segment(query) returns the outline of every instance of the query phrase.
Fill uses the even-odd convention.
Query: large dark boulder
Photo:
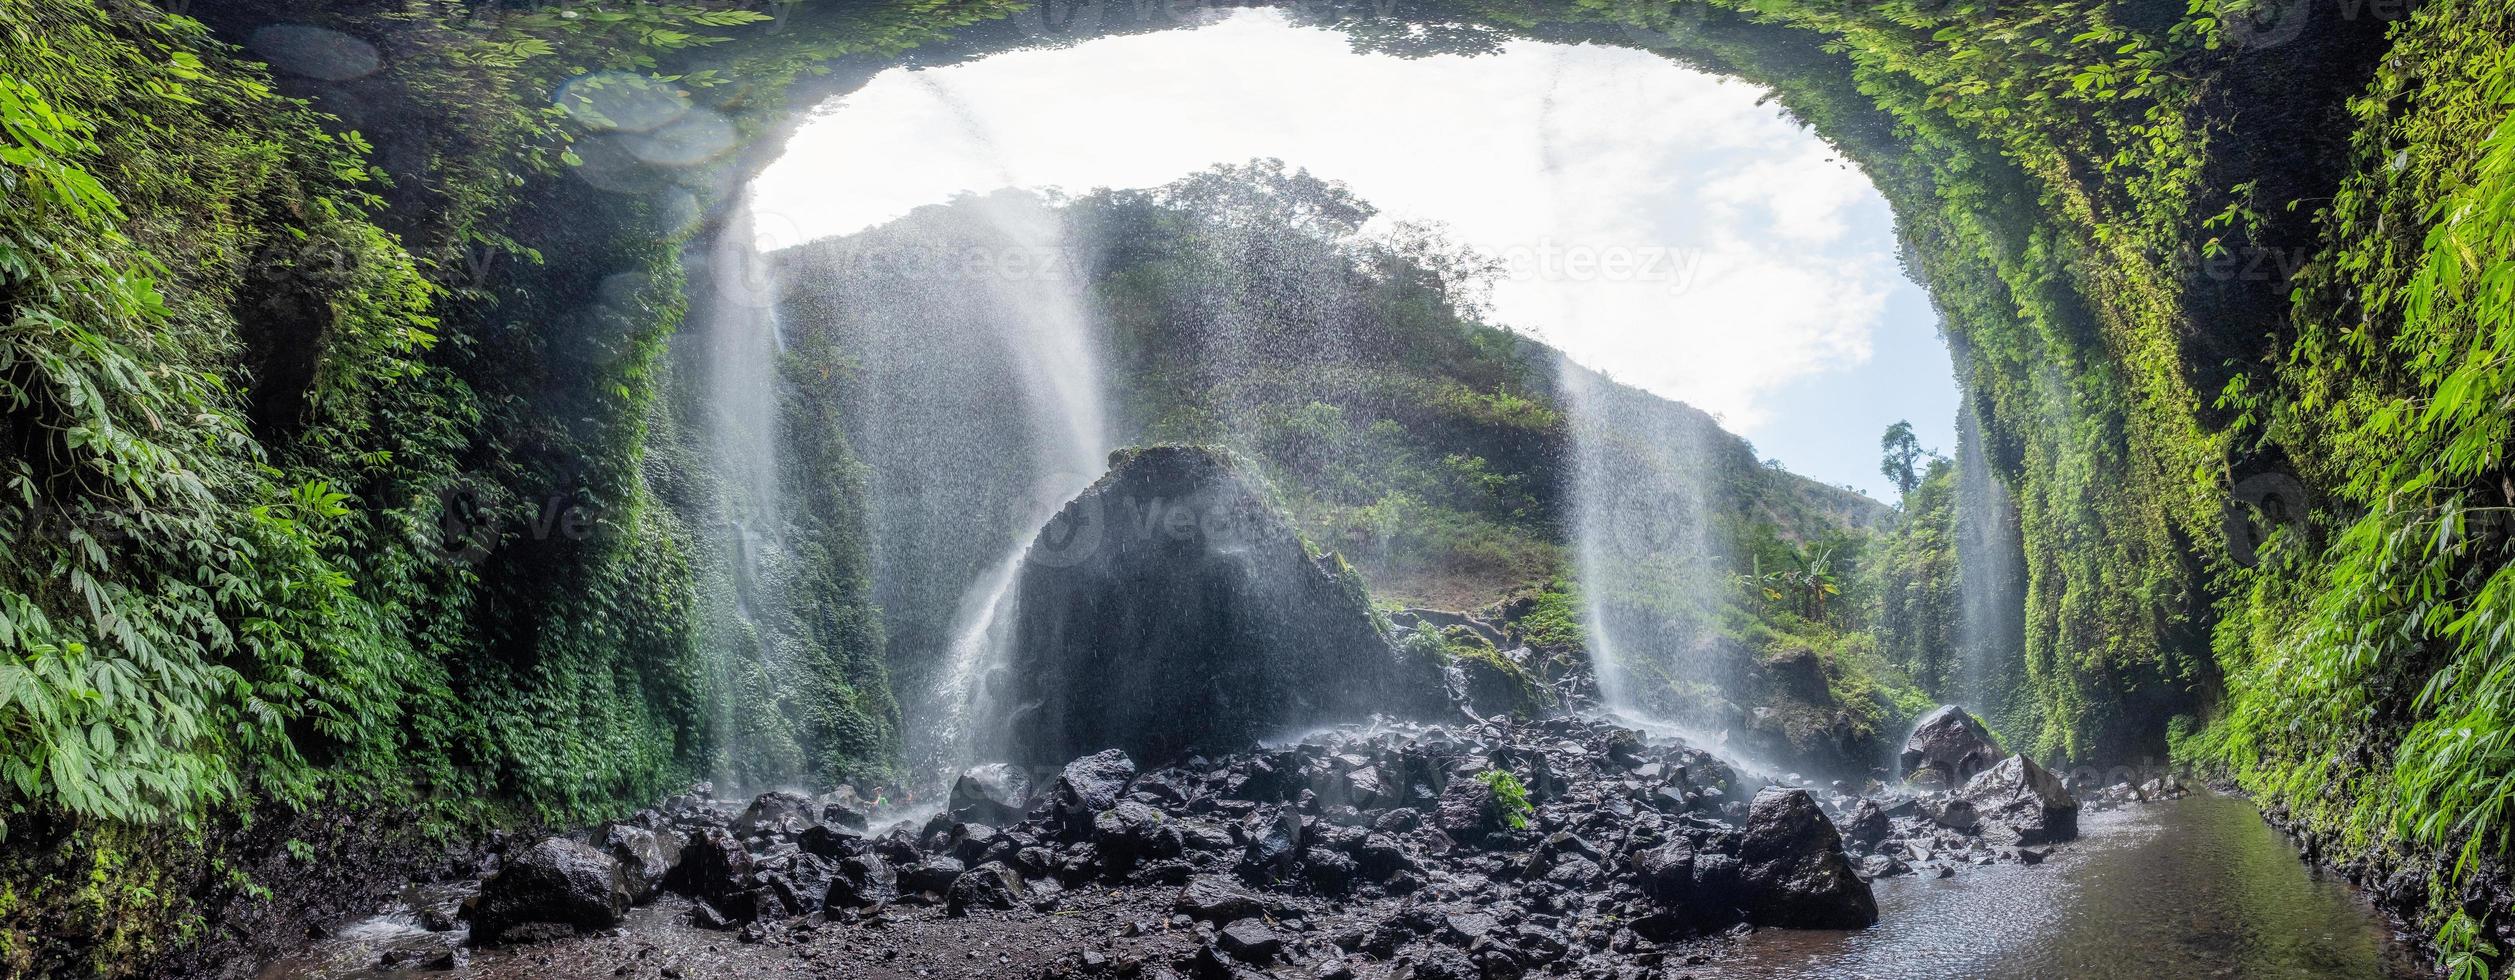
[[[472,939],[485,945],[553,934],[554,930],[530,927],[556,925],[575,931],[599,930],[617,925],[635,901],[635,885],[618,860],[596,848],[564,838],[549,838],[509,855],[501,870],[484,881],[472,918]]]
[[[721,827],[704,827],[696,831],[684,845],[680,859],[667,877],[667,885],[682,893],[716,904],[721,909],[746,893],[754,862],[746,848]]]
[[[1999,761],[2004,755],[1980,721],[1958,706],[1944,705],[1925,715],[1908,738],[1899,758],[1902,773],[1909,779],[1930,779],[1949,787],[1959,786]]]
[[[631,885],[634,901],[644,902],[661,890],[666,878],[680,859],[684,839],[679,833],[671,830],[656,831],[626,823],[613,823],[600,828],[595,837],[606,852],[619,862]]]
[[[1286,518],[1268,502],[1256,477],[1215,449],[1169,446],[1114,453],[1112,470],[1057,514],[1030,547],[1019,575],[1012,662],[1004,675],[1010,713],[1001,745],[1003,756],[1030,763],[1052,762],[1115,745],[1137,758],[1168,761],[1198,748],[1231,752],[1285,732],[1373,715],[1427,715],[1447,709],[1440,664],[1400,653],[1383,632],[1357,577],[1333,555],[1314,555]]]
[[[736,834],[769,833],[799,834],[804,829],[817,823],[820,807],[810,798],[795,792],[778,791],[759,795],[733,823],[732,828]]]
[[[1957,795],[1956,801],[1969,804],[1979,820],[1979,832],[1994,843],[2030,845],[2064,841],[2076,838],[2079,805],[2058,777],[2021,755],[2009,757],[1972,778]]]
[[[1024,892],[1024,885],[1018,873],[1001,863],[990,862],[965,872],[953,881],[947,891],[947,914],[954,917],[966,916],[973,909],[1010,910],[1017,907]]]
[[[948,810],[960,819],[999,825],[1019,823],[1025,815],[1031,790],[1029,780],[1020,769],[1004,763],[994,763],[970,768],[959,775],[950,790]]]
[[[1875,923],[1879,913],[1870,885],[1859,877],[1843,848],[1839,833],[1806,791],[1773,787],[1759,793],[1750,807],[1738,856],[1739,904],[1756,925],[1801,928],[1861,928]]]

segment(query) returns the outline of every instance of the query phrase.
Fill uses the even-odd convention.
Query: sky
[[[1407,58],[1353,53],[1341,34],[1294,25],[1276,10],[1238,10],[1196,29],[1099,39],[924,70],[894,69],[820,108],[752,187],[758,232],[774,246],[851,233],[963,194],[1009,187],[1154,188],[1210,166],[1270,156],[1344,184],[1381,210],[1374,223],[1438,222],[1452,239],[1505,262],[1487,319],[1533,335],[1619,380],[1704,409],[1798,474],[1895,499],[1879,469],[1878,435],[1894,420],[1910,419],[1925,447],[1953,454],[1957,392],[1927,296],[1898,272],[1889,208],[1862,174],[1746,83],[1682,68],[1644,51],[1517,41],[1496,55]]]

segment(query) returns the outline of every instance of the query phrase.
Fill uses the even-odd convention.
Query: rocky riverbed
[[[1988,767],[1954,792],[1912,792],[1748,777],[1700,749],[1598,719],[1564,717],[1539,721],[1341,726],[1277,747],[1146,770],[1114,749],[1044,771],[985,765],[962,775],[943,813],[891,823],[852,790],[725,801],[687,793],[623,821],[568,836],[500,841],[485,857],[394,896],[385,915],[355,922],[264,976],[294,978],[439,971],[489,977],[752,976],[1659,977],[1713,963],[1758,928],[1860,929],[1878,918],[1875,879],[1956,877],[1992,866],[2038,866],[2072,845],[2079,803],[2048,773],[2017,756]],[[2090,804],[2103,807],[2134,794],[2127,786]]]

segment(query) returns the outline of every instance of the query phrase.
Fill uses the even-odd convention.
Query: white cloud
[[[1770,394],[1792,381],[1865,363],[1890,291],[1904,287],[1894,266],[1886,207],[1862,175],[1768,104],[1757,87],[1681,68],[1644,51],[1517,42],[1497,56],[1408,59],[1353,54],[1339,34],[1291,26],[1278,12],[1244,10],[1202,29],[1096,40],[1062,49],[1014,52],[952,67],[884,73],[803,128],[754,189],[756,206],[806,238],[856,231],[963,192],[1009,186],[1152,187],[1215,164],[1271,156],[1346,183],[1392,220],[1439,220],[1458,241],[1498,255],[1556,256],[1552,272],[1502,282],[1494,292],[1496,319],[1530,331],[1622,379],[1717,412],[1749,436],[1775,416]],[[1665,255],[1658,278],[1579,273],[1567,260],[1574,254]]]

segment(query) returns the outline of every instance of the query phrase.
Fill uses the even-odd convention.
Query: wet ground
[[[1704,978],[2134,977],[2139,978],[2396,978],[2428,975],[2416,953],[2393,937],[2384,919],[2347,886],[2319,875],[2242,800],[2203,793],[2190,798],[2084,815],[2083,838],[2040,865],[2001,864],[1968,868],[1954,878],[1898,877],[1875,882],[1882,917],[1877,926],[1854,932],[1763,929],[1732,944],[1674,950],[1648,975]],[[306,954],[268,967],[259,980],[450,976],[504,980],[571,980],[575,978],[995,978],[1098,972],[1137,960],[1149,975],[1199,947],[1194,933],[1164,928],[1172,888],[1081,888],[1067,893],[1057,913],[983,913],[955,920],[932,908],[900,908],[859,925],[804,919],[778,924],[760,944],[688,925],[686,901],[669,895],[639,911],[616,933],[515,949],[471,952],[450,969],[439,959],[459,949],[461,931],[427,932],[422,912],[449,913],[463,893],[442,887],[412,890],[383,914],[346,923]],[[1278,923],[1288,937],[1329,935],[1387,914],[1365,904]],[[1314,977],[1321,963],[1278,967],[1279,976]],[[1709,951],[1713,962],[1686,966],[1692,955]],[[1365,963],[1356,974],[1373,978],[1385,970]]]
[[[2386,921],[2354,890],[2299,860],[2296,850],[2243,800],[2201,792],[2188,798],[2084,815],[2081,840],[2038,867],[2006,864],[1971,868],[1954,878],[1902,877],[1874,882],[1881,913],[1878,925],[1858,932],[1762,930],[1698,976],[1705,978],[2076,978],[2391,978],[2429,975],[2417,953],[2395,939]]]

